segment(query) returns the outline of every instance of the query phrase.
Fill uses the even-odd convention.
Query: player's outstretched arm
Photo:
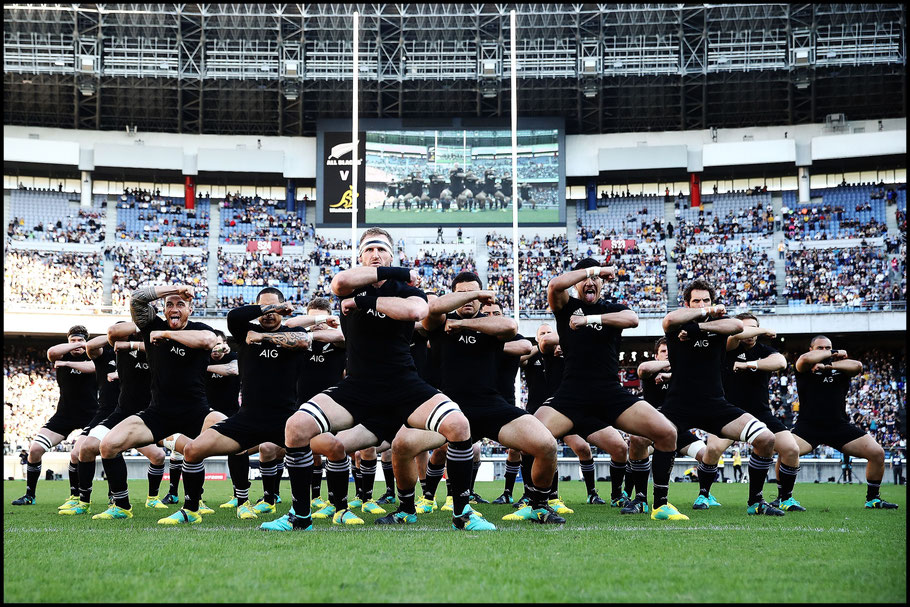
[[[235,339],[239,342],[246,342],[246,333],[251,330],[251,321],[252,321],[266,314],[275,313],[284,316],[290,315],[294,309],[291,303],[286,301],[281,303],[264,305],[254,304],[238,307],[229,311],[227,317],[227,322],[228,330]]]
[[[70,352],[76,349],[86,347],[86,342],[65,342],[67,343],[58,344],[48,349],[47,353],[47,357],[50,362],[55,362]]]
[[[644,362],[639,365],[637,371],[639,378],[644,379],[650,379],[659,373],[667,370],[671,366],[669,361],[658,361],[654,360]]]
[[[325,323],[330,327],[335,329],[339,328],[340,324],[338,317],[327,314],[322,314],[313,316],[307,315],[301,315],[290,318],[285,325],[290,328],[296,328],[307,329],[317,324]]]
[[[255,343],[266,344],[288,349],[306,349],[310,348],[311,342],[311,337],[309,333],[304,331],[298,332],[261,332],[249,331],[246,336],[246,343],[251,344]]]
[[[165,286],[150,286],[142,287],[132,292],[130,303],[131,318],[140,330],[150,324],[155,317],[157,312],[151,302],[163,297],[178,295],[187,301],[192,301],[194,294],[194,287],[187,285],[169,285]]]
[[[521,366],[526,366],[528,360],[535,356],[536,354],[540,352],[540,348],[538,344],[531,343],[531,349],[525,354],[521,355],[520,362]]]
[[[114,346],[116,342],[125,340],[130,336],[138,332],[138,328],[134,322],[122,322],[110,326],[107,331],[107,335],[108,343]]]
[[[54,364],[55,368],[66,367],[72,368],[84,374],[95,373],[96,370],[93,361],[70,361],[58,360]]]
[[[150,332],[150,341],[154,344],[166,339],[180,343],[188,348],[210,350],[214,348],[217,344],[218,339],[213,331],[205,330],[179,330],[175,331],[167,330],[160,330]]]
[[[598,276],[602,278],[609,279],[614,277],[616,273],[616,268],[612,266],[607,267],[600,266],[596,267],[592,267],[566,272],[555,277],[548,283],[547,298],[551,311],[555,312],[562,309],[567,303],[569,298],[568,291],[569,289],[586,278]]]
[[[529,355],[534,351],[536,351],[536,347],[527,339],[521,339],[519,340],[509,341],[504,344],[503,351],[505,355],[521,357],[523,359]]]
[[[785,369],[787,365],[786,359],[781,353],[774,353],[766,357],[753,361],[744,362],[736,361],[733,367],[733,372],[752,371],[757,371],[776,372]]]
[[[405,298],[394,297],[359,296],[343,300],[341,306],[342,314],[348,314],[357,310],[363,313],[377,312],[385,315],[395,320],[415,322],[423,320],[427,316],[428,310],[428,303],[422,298],[416,295]]]
[[[135,350],[145,352],[145,343],[142,341],[116,341],[112,344],[115,351],[121,351],[125,350],[128,351]]]
[[[712,320],[705,322],[698,323],[699,329],[721,335],[726,335],[728,336],[740,333],[743,329],[743,324],[741,320],[733,318],[721,318],[723,319]]]
[[[776,337],[776,332],[769,328],[765,327],[753,327],[744,325],[742,332],[728,337],[726,348],[728,352],[734,350],[739,346],[741,341],[747,339],[754,337],[760,337],[765,336],[771,338]]]
[[[210,365],[207,367],[207,371],[213,373],[223,376],[234,376],[239,375],[238,361],[234,360],[227,363],[214,365]]]
[[[428,314],[423,323],[424,328],[429,331],[433,331],[446,323],[446,314],[447,314],[460,308],[470,301],[479,300],[481,305],[486,305],[495,302],[495,294],[490,290],[480,290],[478,291],[469,291],[453,292],[437,298],[428,304]]]
[[[320,330],[311,331],[310,333],[312,341],[318,341],[332,344],[344,348],[346,345],[345,337],[342,331],[337,329],[318,329]]]
[[[517,322],[510,318],[505,316],[489,316],[485,317],[460,319],[446,319],[446,333],[459,332],[464,329],[476,330],[481,333],[503,340],[508,340],[513,338],[517,333],[518,326]]]
[[[572,316],[570,319],[570,328],[574,330],[587,325],[605,325],[620,329],[633,328],[637,327],[639,323],[638,315],[633,310],[623,310],[618,312],[606,313],[598,315],[597,314],[586,316]]]
[[[559,335],[554,332],[549,334],[542,336],[538,342],[538,347],[542,354],[549,355],[554,354],[556,349],[559,345]]]
[[[332,292],[339,297],[347,297],[360,288],[384,280],[395,280],[415,285],[419,284],[420,278],[418,271],[406,268],[396,267],[370,267],[362,266],[341,271],[334,276],[331,283]]]
[[[103,352],[104,345],[108,344],[108,338],[106,334],[94,337],[85,344],[87,354],[90,359],[94,359],[100,356]]]
[[[725,314],[725,307],[722,305],[717,305],[704,308],[692,308],[682,307],[668,313],[664,318],[662,322],[662,327],[665,333],[668,333],[675,329],[680,327],[688,322],[705,320],[709,317],[718,317]],[[740,320],[740,328],[742,328],[742,324]]]

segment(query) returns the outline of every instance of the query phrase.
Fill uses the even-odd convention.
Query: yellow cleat
[[[338,525],[363,525],[364,521],[348,509],[345,509],[337,512],[333,515],[333,524]]]
[[[552,499],[548,500],[548,505],[555,510],[556,514],[573,514],[574,510],[571,509],[566,506],[559,497]]]
[[[102,520],[121,519],[132,518],[133,516],[131,509],[125,509],[112,504],[108,509],[101,513],[92,516],[92,520]]]
[[[58,510],[58,515],[73,515],[86,514],[90,512],[90,502],[85,502],[79,501],[76,505],[70,508]]]
[[[236,514],[237,518],[244,519],[254,519],[258,518],[257,514],[253,511],[252,506],[248,500],[244,502],[244,503],[237,507]]]
[[[672,504],[667,503],[660,507],[653,510],[651,514],[651,520],[689,520],[689,517],[680,513]]]
[[[68,509],[73,507],[80,503],[80,499],[78,495],[70,495],[68,499],[61,505],[57,509],[59,510]]]
[[[381,507],[377,504],[375,500],[371,499],[363,503],[362,508],[362,512],[370,514],[386,514],[386,510]]]
[[[158,520],[158,524],[167,525],[198,524],[202,522],[202,517],[199,513],[188,510],[182,507],[180,510],[165,518]]]
[[[431,513],[438,508],[435,499],[431,500],[424,497],[420,497],[415,503],[416,514],[422,514]]]
[[[220,504],[219,508],[224,509],[231,509],[238,508],[240,505],[236,497],[234,497],[222,504]]]
[[[148,496],[145,502],[145,508],[162,509],[167,509],[167,506],[156,496]]]
[[[441,507],[441,511],[448,511],[453,512],[454,510],[453,501],[453,497],[451,496],[447,496],[445,504]]]
[[[202,501],[200,499],[198,513],[201,515],[205,515],[214,514],[215,511],[209,507]]]

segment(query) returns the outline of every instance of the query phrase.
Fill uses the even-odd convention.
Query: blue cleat
[[[375,524],[380,525],[405,524],[411,524],[419,522],[415,513],[407,513],[401,510],[396,510],[396,511],[375,520]]]
[[[791,497],[786,500],[781,501],[777,507],[784,511],[791,512],[795,511],[798,512],[805,512],[807,509],[791,496]]]
[[[710,503],[708,498],[701,494],[697,496],[697,497],[692,507],[696,510],[706,510],[710,508]]]
[[[313,526],[310,517],[297,517],[292,508],[289,513],[273,521],[267,522],[260,525],[260,529],[270,531],[295,531],[293,530],[307,531],[312,530]]]
[[[870,500],[865,503],[865,508],[872,509],[897,509],[899,505],[891,503],[885,501],[880,498],[875,498],[872,500]]]
[[[493,524],[486,520],[468,506],[466,506],[461,515],[453,517],[453,521],[452,525],[454,529],[459,530],[478,531],[495,530],[496,528]]]
[[[709,493],[708,498],[708,505],[711,507],[718,507],[722,506],[722,504],[716,500],[716,499],[713,495]]]

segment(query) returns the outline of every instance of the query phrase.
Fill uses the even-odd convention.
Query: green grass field
[[[370,224],[392,224],[396,223],[420,225],[457,224],[461,225],[478,224],[512,224],[512,209],[476,211],[460,210],[455,209],[444,212],[433,210],[420,211],[414,210],[410,211],[374,208],[366,209],[366,222]],[[524,223],[559,223],[559,208],[542,208],[534,210],[522,207],[519,211],[519,222]]]
[[[584,486],[581,482],[561,483],[562,498],[575,510],[564,527],[539,527],[531,523],[500,521],[512,507],[484,505],[476,507],[498,526],[497,531],[468,533],[452,531],[448,513],[421,515],[418,525],[382,529],[371,524],[376,517],[364,514],[366,526],[342,528],[317,520],[313,532],[265,533],[256,521],[242,521],[217,505],[231,497],[228,481],[206,481],[206,502],[217,511],[198,526],[162,527],[155,524],[164,511],[143,508],[145,481],[132,481],[133,520],[93,521],[90,516],[66,517],[55,513],[68,494],[67,481],[39,482],[37,504],[14,508],[9,502],[24,493],[24,481],[4,482],[4,602],[298,602],[345,602],[367,604],[379,602],[836,602],[904,602],[906,598],[906,489],[889,484],[882,487],[883,498],[901,505],[899,510],[864,510],[865,485],[799,484],[794,494],[810,511],[780,518],[745,515],[745,485],[715,485],[713,492],[724,505],[707,511],[691,511],[698,484],[674,483],[670,490],[671,501],[691,520],[664,523],[642,516],[620,516],[616,508],[583,504]],[[501,492],[502,482],[478,483],[477,490],[491,501]],[[106,483],[96,482],[93,514],[105,508]],[[290,488],[285,480],[279,514],[289,509]],[[609,483],[599,483],[600,493],[609,495]],[[258,495],[261,485],[255,480],[250,495]],[[441,488],[436,499],[442,506],[445,488]],[[770,484],[765,495],[777,494]],[[377,496],[385,489],[377,482]]]

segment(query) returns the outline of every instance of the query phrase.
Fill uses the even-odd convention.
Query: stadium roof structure
[[[348,117],[351,113],[352,11],[360,12],[360,113],[363,118],[401,118],[417,123],[460,116],[466,125],[507,119],[509,110],[509,10],[517,10],[520,116],[564,116],[568,134],[719,128],[823,122],[831,114],[852,120],[906,117],[906,7],[896,4],[425,4],[4,4],[4,124],[110,130],[137,127],[141,130],[197,134],[314,135],[319,119]]]

